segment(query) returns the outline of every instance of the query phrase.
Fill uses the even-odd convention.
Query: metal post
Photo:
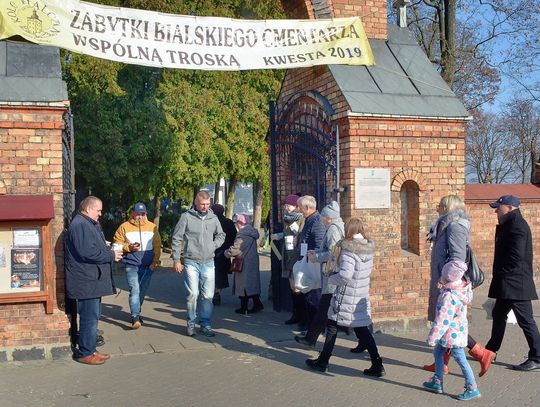
[[[336,200],[339,205],[340,203],[340,196],[341,192],[340,187],[340,154],[339,133],[339,125],[336,125]]]

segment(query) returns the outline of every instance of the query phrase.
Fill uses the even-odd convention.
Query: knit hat
[[[251,218],[249,215],[241,214],[237,214],[235,217],[235,222],[240,224],[243,225],[251,224]]]
[[[297,203],[299,196],[294,194],[290,194],[292,195],[288,195],[284,200],[284,204],[290,205],[293,206],[297,206]]]
[[[335,201],[333,201],[327,205],[321,210],[320,214],[324,217],[330,219],[335,219],[339,217],[340,217],[340,209],[339,204]]]

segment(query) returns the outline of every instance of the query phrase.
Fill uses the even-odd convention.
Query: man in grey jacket
[[[194,207],[182,215],[174,230],[172,238],[172,255],[176,272],[181,273],[185,270],[184,277],[184,283],[188,293],[187,298],[187,335],[192,337],[195,333],[195,323],[197,315],[197,301],[200,295],[201,308],[199,321],[202,334],[209,337],[216,336],[210,325],[213,308],[212,300],[214,295],[215,284],[214,263],[214,251],[223,244],[225,236],[218,218],[210,209],[210,197],[207,191],[199,191],[195,199]]]

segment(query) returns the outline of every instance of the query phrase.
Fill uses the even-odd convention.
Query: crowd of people
[[[531,301],[538,299],[533,277],[533,256],[531,231],[520,211],[520,199],[507,194],[490,204],[497,214],[493,274],[488,296],[495,299],[491,336],[485,347],[469,333],[467,308],[473,299],[473,288],[468,274],[471,224],[462,199],[454,194],[442,198],[437,207],[438,218],[427,235],[431,245],[431,276],[427,316],[432,325],[426,341],[433,349],[434,363],[425,365],[424,369],[433,372],[433,376],[422,385],[427,391],[444,393],[443,383],[451,355],[457,361],[465,380],[465,391],[455,396],[458,400],[469,400],[482,396],[464,349],[480,364],[480,378],[487,373],[502,344],[508,313],[513,311],[528,343],[528,360],[512,368],[521,371],[540,370],[540,336],[533,314]],[[292,315],[284,324],[296,324],[304,334],[293,337],[300,346],[314,349],[320,335],[325,332],[324,345],[318,357],[306,360],[306,365],[315,371],[327,372],[339,328],[354,332],[359,342],[352,353],[368,352],[372,363],[363,374],[381,378],[386,373],[372,331],[371,307],[369,289],[375,254],[375,242],[371,240],[368,228],[359,217],[350,217],[344,223],[338,202],[331,201],[319,212],[313,196],[288,195],[283,201],[283,231],[270,235],[271,241],[280,241],[281,277],[288,280],[292,297]],[[113,250],[108,246],[97,222],[103,205],[97,197],[87,197],[82,202],[68,232],[66,243],[66,280],[68,297],[77,301],[80,320],[80,338],[75,359],[81,363],[102,365],[110,356],[96,350],[96,337],[102,296],[114,293],[111,271],[112,261],[121,261],[126,265],[132,328],[137,330],[142,325],[141,308],[154,268],[159,264],[161,241],[156,226],[146,218],[146,207],[141,203],[135,204],[129,220],[121,225],[114,236]],[[261,290],[258,245],[259,233],[252,225],[249,215],[237,214],[232,221],[223,216],[224,208],[220,205],[211,205],[209,193],[200,190],[195,199],[193,207],[182,215],[174,230],[172,238],[172,255],[175,271],[183,274],[187,297],[187,336],[193,336],[197,332],[209,337],[216,336],[211,324],[213,307],[221,303],[220,291],[228,286],[228,276],[231,271],[231,259],[242,259],[233,280],[233,294],[241,299],[238,314],[252,314],[265,309],[260,298]],[[317,264],[321,282],[309,289],[300,288],[294,274],[301,260]]]

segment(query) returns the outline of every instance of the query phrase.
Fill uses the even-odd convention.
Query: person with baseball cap
[[[129,303],[131,318],[131,325],[132,329],[136,329],[140,328],[143,322],[141,315],[141,308],[155,268],[160,263],[161,249],[161,240],[157,225],[151,222],[147,218],[147,210],[145,204],[141,202],[137,202],[132,209],[130,219],[119,226],[113,238],[114,243],[122,246],[123,255],[122,262],[126,268],[126,275],[129,288]]]
[[[523,217],[520,210],[520,200],[512,195],[505,195],[489,205],[494,208],[498,219],[495,235],[495,244],[493,268],[493,275],[488,296],[496,300],[492,313],[493,319],[491,337],[486,345],[486,349],[496,352],[500,349],[505,333],[507,315],[512,309],[515,314],[517,321],[525,336],[529,347],[528,357],[526,361],[512,368],[519,371],[530,371],[540,369],[540,334],[534,319],[531,301],[538,299],[533,277],[533,255],[531,230],[527,222]]]

